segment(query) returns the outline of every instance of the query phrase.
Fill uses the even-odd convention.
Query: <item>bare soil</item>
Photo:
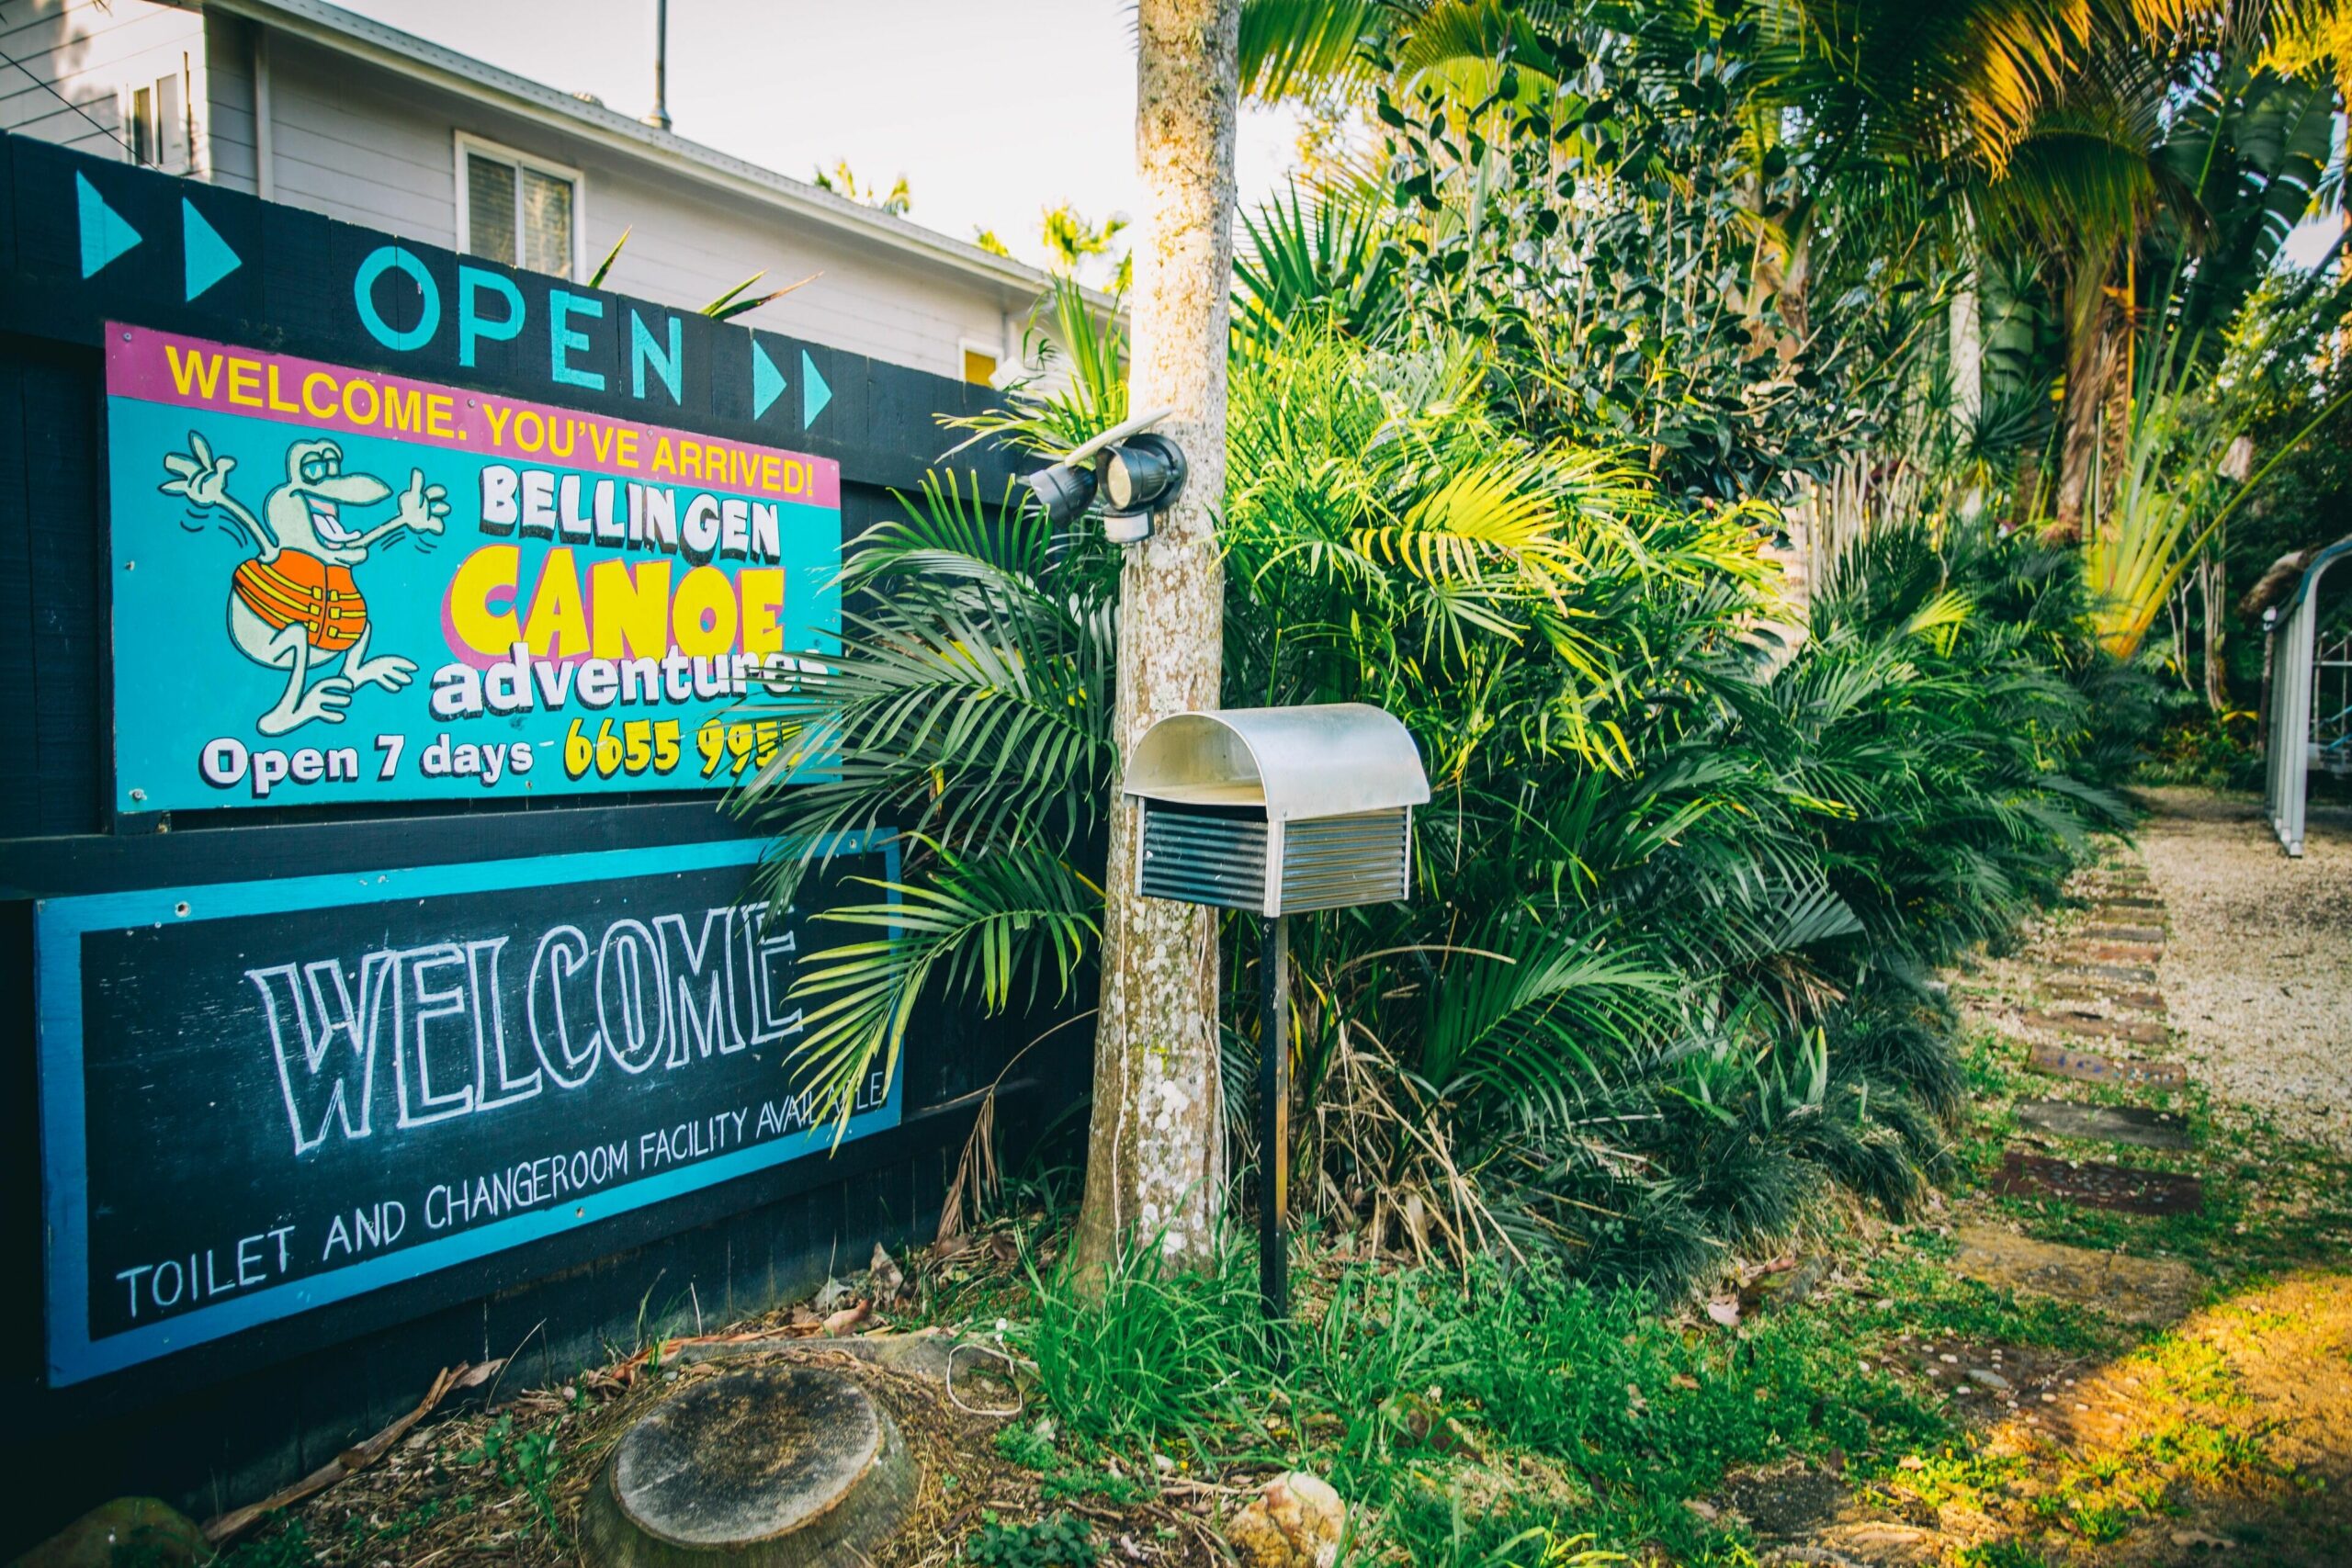
[[[2141,853],[2168,914],[2169,937],[2157,972],[2181,1052],[2205,1086],[2222,1100],[2272,1119],[2284,1133],[2352,1153],[2352,815],[2316,807],[2307,828],[2306,854],[2298,861],[2282,853],[2255,799],[2167,788],[2147,793],[2152,811],[2140,834]]]

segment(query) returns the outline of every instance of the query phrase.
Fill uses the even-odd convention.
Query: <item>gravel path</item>
[[[2313,807],[2302,860],[2287,859],[2262,818],[2258,799],[2166,788],[2142,795],[2154,810],[2139,834],[2143,862],[2165,905],[2170,934],[2160,966],[2161,986],[2190,1072],[2216,1095],[2274,1117],[2281,1131],[2352,1154],[2352,812]]]

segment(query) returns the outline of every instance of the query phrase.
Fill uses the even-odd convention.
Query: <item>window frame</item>
[[[184,58],[181,70],[158,76],[150,86],[153,96],[155,143],[153,166],[165,172],[183,175],[192,174],[195,168],[191,78]],[[175,111],[166,113],[166,96],[178,99]],[[179,143],[176,158],[171,155],[175,140]]]
[[[965,335],[958,339],[957,378],[970,385],[987,386],[994,389],[1001,389],[1006,372],[1006,362],[1001,344],[993,344],[978,337]],[[989,358],[993,367],[990,377],[984,382],[969,381],[965,370],[964,357],[969,355],[978,355]]]
[[[155,104],[153,82],[125,82],[120,88],[119,125],[126,133],[130,162],[135,167],[158,168],[157,153],[160,141],[159,112]],[[141,107],[141,95],[147,99],[144,112]]]
[[[566,181],[571,188],[571,243],[566,279],[576,283],[585,276],[586,180],[580,169],[461,130],[455,131],[454,186],[457,250],[471,255],[471,208],[469,197],[469,162],[476,154],[517,169],[515,230],[518,251],[524,243],[520,202],[523,185],[518,173],[526,168],[548,177]],[[515,258],[492,258],[517,271],[526,270]]]
[[[146,80],[121,82],[118,87],[118,137],[122,141],[131,165],[193,178],[198,165],[192,73],[184,54],[181,68]],[[176,86],[180,100],[179,112],[168,119],[164,116],[162,89],[167,82]],[[175,134],[185,143],[176,161],[166,157],[165,151]],[[138,109],[141,94],[146,96],[150,112],[142,116]]]

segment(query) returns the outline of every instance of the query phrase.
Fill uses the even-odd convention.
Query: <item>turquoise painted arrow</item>
[[[755,419],[762,417],[786,388],[787,382],[756,339],[752,343],[752,382]]]
[[[243,264],[242,259],[187,197],[181,202],[183,218],[186,299],[191,302]]]
[[[106,203],[85,175],[77,172],[74,177],[77,189],[82,276],[86,279],[141,243],[143,237]]]
[[[810,425],[828,404],[831,396],[831,389],[817,369],[808,352],[804,348],[799,358],[804,378],[803,389],[804,429]]]

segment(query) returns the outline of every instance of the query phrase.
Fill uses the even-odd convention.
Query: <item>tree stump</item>
[[[713,1376],[670,1399],[628,1428],[591,1492],[582,1513],[582,1543],[588,1562],[608,1568],[834,1568],[861,1563],[903,1523],[916,1495],[919,1472],[889,1416],[857,1381],[840,1372],[801,1366],[771,1365]]]

